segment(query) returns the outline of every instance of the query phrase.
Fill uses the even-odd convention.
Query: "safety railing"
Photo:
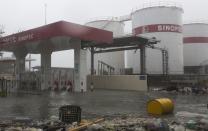
[[[98,75],[110,75],[114,74],[115,70],[115,68],[111,66],[110,65],[105,63],[105,62],[99,60],[98,63]]]
[[[120,17],[106,16],[102,16],[100,17],[96,17],[88,19],[86,23],[89,23],[95,21],[107,20],[108,21],[120,21]]]

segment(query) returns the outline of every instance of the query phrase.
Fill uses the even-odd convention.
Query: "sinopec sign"
[[[178,33],[182,33],[182,26],[178,25],[170,24],[156,24],[152,25],[147,25],[138,27],[133,30],[133,33],[134,35],[147,33],[158,32],[171,32]]]

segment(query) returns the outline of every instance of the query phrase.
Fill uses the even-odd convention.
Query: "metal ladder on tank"
[[[113,75],[115,71],[115,68],[114,67],[110,65],[105,63],[105,62],[98,60],[98,75]]]
[[[153,46],[147,46],[150,48],[160,50],[162,54],[162,65],[163,75],[167,75],[169,72],[169,67],[168,69],[169,65],[168,63],[169,59],[168,50],[164,48],[157,47]]]
[[[98,75],[109,75],[114,74],[115,68],[108,64],[100,60],[98,60]],[[106,21],[108,22],[104,24],[101,28],[101,29],[105,29],[111,22],[111,20],[108,20],[110,21]],[[106,70],[107,67],[107,72]],[[113,18],[112,19],[113,21]]]
[[[169,59],[168,55],[168,51],[164,49],[161,50],[162,54],[162,64],[163,70],[163,74],[167,75],[168,73],[168,57]]]

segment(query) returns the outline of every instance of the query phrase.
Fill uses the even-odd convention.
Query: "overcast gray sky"
[[[91,18],[107,16],[120,16],[125,15],[131,13],[133,9],[140,6],[144,3],[158,1],[156,0],[0,0],[1,9],[0,18],[0,24],[4,25],[6,34],[14,33],[20,30],[25,30],[43,25],[44,25],[44,4],[47,3],[47,23],[51,23],[57,21],[63,20],[81,24],[83,24],[90,20]],[[208,4],[208,0],[174,0],[174,1],[183,5],[184,11],[183,18],[185,22],[196,20],[208,20],[208,10],[207,6]],[[61,52],[53,53],[52,58],[52,66],[73,67],[73,55],[72,51]],[[130,31],[129,23],[126,29],[126,33]],[[38,59],[33,65],[36,65],[40,63]],[[34,56],[35,58],[39,59],[39,56]]]

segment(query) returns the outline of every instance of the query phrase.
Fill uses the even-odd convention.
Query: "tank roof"
[[[203,24],[207,25],[208,24],[208,20],[198,20],[196,21],[183,22],[185,23],[182,25],[190,25],[201,24],[205,25]]]
[[[141,10],[153,8],[175,8],[180,10],[183,11],[183,8],[181,4],[176,2],[168,1],[160,1],[158,2],[153,2],[145,3],[134,9],[133,10],[132,14],[133,13],[134,13]]]

